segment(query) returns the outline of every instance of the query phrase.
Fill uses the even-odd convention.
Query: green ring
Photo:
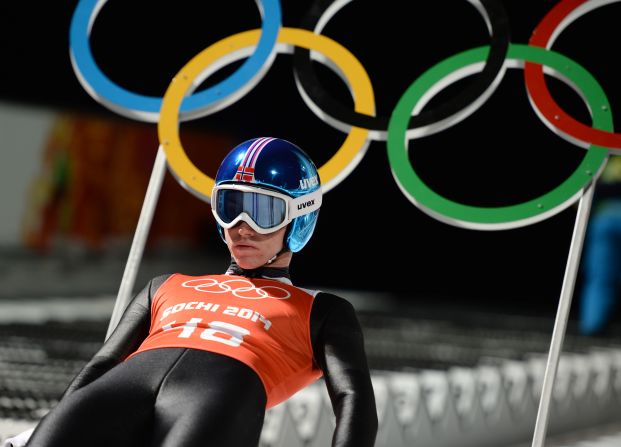
[[[593,145],[589,147],[583,160],[573,173],[560,185],[542,196],[516,205],[496,207],[478,207],[465,205],[446,199],[428,188],[415,172],[409,161],[406,134],[411,112],[423,96],[433,85],[450,74],[469,65],[484,61],[489,51],[489,45],[462,52],[444,60],[429,69],[411,84],[400,99],[391,116],[388,129],[387,149],[389,162],[395,180],[406,197],[424,212],[446,223],[461,227],[485,230],[498,230],[521,227],[535,223],[562,211],[580,198],[583,190],[600,174],[608,159],[608,149]],[[543,64],[555,70],[571,81],[583,93],[592,114],[593,127],[608,131],[613,129],[612,117],[603,110],[602,106],[610,107],[604,91],[592,75],[580,65],[560,54],[543,48],[511,44],[506,58]]]

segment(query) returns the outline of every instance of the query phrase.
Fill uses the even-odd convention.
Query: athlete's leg
[[[155,397],[164,376],[183,351],[180,349],[148,351],[118,365],[93,382],[76,391],[60,401],[58,405],[49,412],[37,426],[27,445],[29,447],[78,447],[142,446],[148,438],[152,421]]]
[[[163,382],[155,407],[153,447],[234,446],[242,447],[247,446],[256,447],[259,441],[265,413],[266,397],[262,382],[252,369],[238,361],[228,357],[208,352],[188,349]]]

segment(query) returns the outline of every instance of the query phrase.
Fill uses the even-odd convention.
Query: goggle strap
[[[322,203],[322,189],[318,189],[311,193],[295,198],[290,199],[290,212],[289,219],[293,219],[300,216],[310,213],[319,209]]]

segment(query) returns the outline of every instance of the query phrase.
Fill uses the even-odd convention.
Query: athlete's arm
[[[126,308],[116,328],[100,349],[75,377],[65,392],[64,397],[95,380],[107,371],[124,360],[127,356],[135,351],[148,334],[151,317],[150,312],[152,296],[169,275],[162,275],[151,280],[134,298]]]
[[[324,378],[336,418],[336,426],[332,442],[332,447],[357,447],[374,446],[378,425],[374,394],[364,346],[362,331],[352,305],[344,299],[328,293],[319,293],[315,299],[311,315],[311,332],[315,361],[324,373]]]

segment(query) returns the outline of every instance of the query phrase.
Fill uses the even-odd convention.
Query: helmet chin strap
[[[283,246],[279,252],[278,252],[271,258],[265,263],[265,265],[269,265],[273,262],[282,254],[288,251],[288,250],[283,243]]]

